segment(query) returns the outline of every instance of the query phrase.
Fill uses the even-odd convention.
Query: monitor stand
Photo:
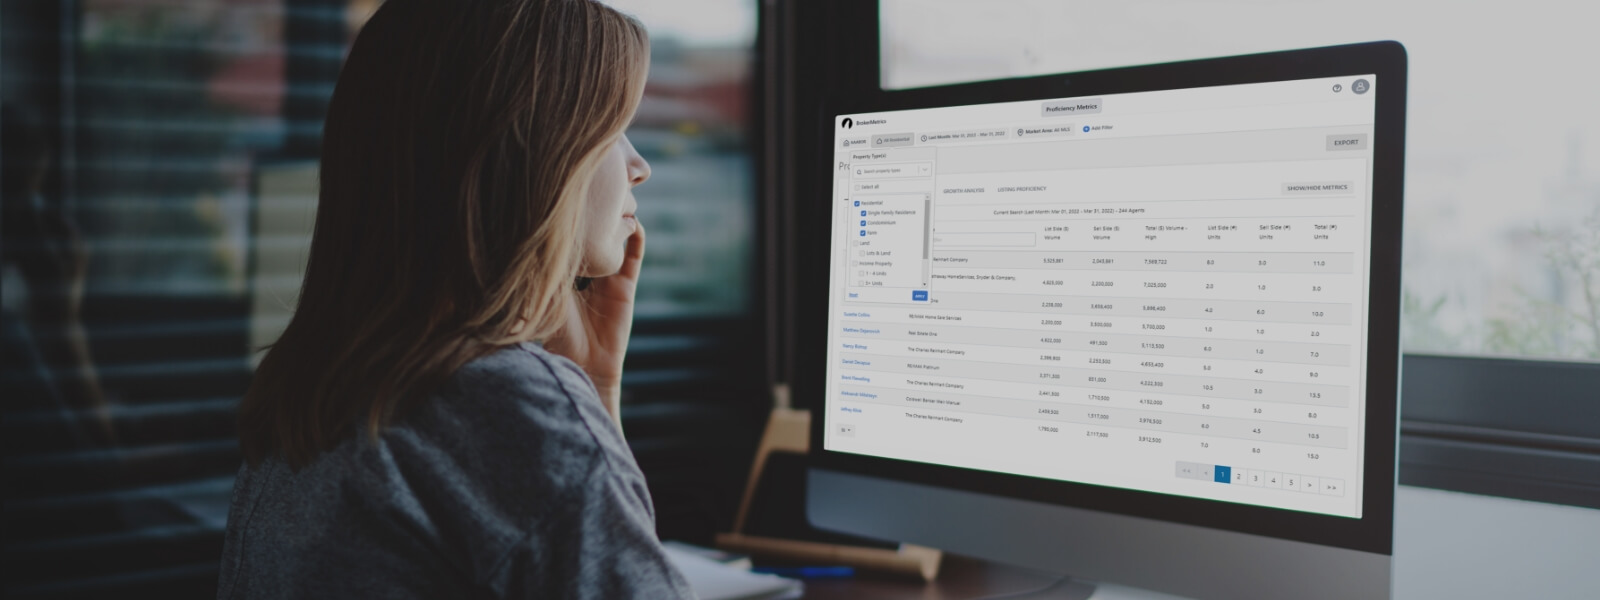
[[[1031,591],[1008,593],[985,597],[997,599],[1079,600],[1189,600],[1188,598],[1137,588],[1108,583],[1098,583],[1064,577],[1057,582],[1047,587]]]

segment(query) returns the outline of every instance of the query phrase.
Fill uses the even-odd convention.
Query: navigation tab
[[[926,144],[953,142],[987,141],[1004,140],[1010,136],[1008,130],[1002,127],[992,127],[992,128],[934,132],[919,134],[919,142]]]
[[[1068,123],[1048,126],[1030,126],[1020,127],[1016,129],[1016,134],[1019,139],[1025,138],[1030,139],[1035,139],[1043,137],[1066,136],[1073,135],[1076,125]]]
[[[872,136],[872,148],[913,146],[914,142],[913,134],[909,132],[904,133],[884,134],[876,134]]]

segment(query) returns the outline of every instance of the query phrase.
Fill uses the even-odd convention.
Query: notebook
[[[801,581],[769,575],[752,573],[747,570],[727,565],[694,553],[669,545],[663,547],[668,558],[686,578],[694,591],[701,600],[784,600],[800,598],[804,588]]]

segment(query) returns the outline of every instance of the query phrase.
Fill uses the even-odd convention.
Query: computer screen
[[[1369,74],[1160,91],[835,115],[824,428],[824,450],[1357,519],[1362,515],[1372,218],[1373,140],[1377,75]]]

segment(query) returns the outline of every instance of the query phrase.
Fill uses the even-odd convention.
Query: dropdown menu
[[[918,303],[927,301],[931,262],[931,193],[862,195],[852,198],[860,203],[849,220],[852,242],[849,260],[848,296],[851,300],[874,302]]]

